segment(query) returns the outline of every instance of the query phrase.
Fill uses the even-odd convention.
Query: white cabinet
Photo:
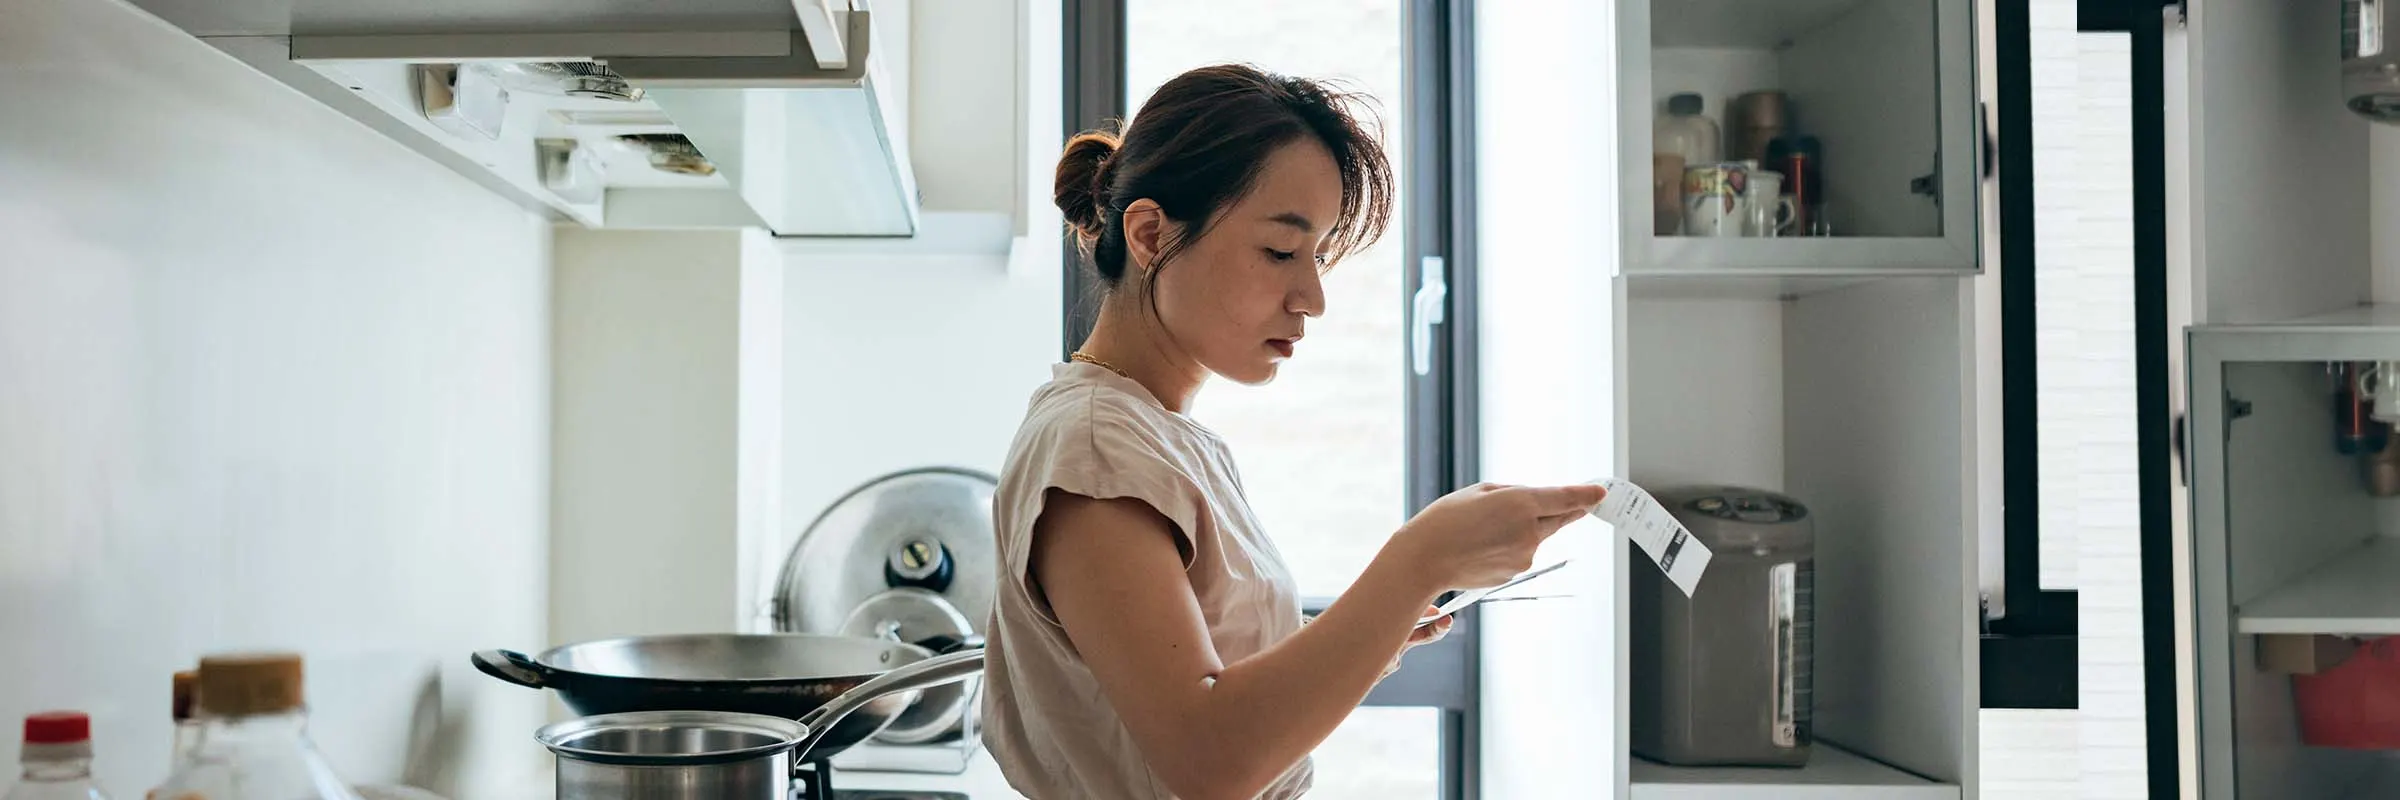
[[[1982,159],[1974,76],[1973,4],[1957,0],[1659,0],[1618,4],[1618,71],[1624,270],[1627,275],[1677,274],[1826,275],[1971,272],[1978,269],[1976,187]],[[1777,172],[1826,229],[1816,236],[1804,225],[1775,235],[1703,236],[1656,213],[1661,205],[1678,206],[1671,182],[1661,198],[1658,184],[1678,180],[1674,163],[1658,164],[1652,128],[1674,94],[1699,94],[1703,115],[1718,128],[1720,161],[1758,160],[1757,168]],[[1793,168],[1758,125],[1775,122],[1787,141],[1810,153],[1805,181],[1792,181]],[[1780,113],[1753,113],[1743,96],[1772,91]]]
[[[2379,126],[2349,112],[2340,81],[2343,3],[2191,3],[2183,59],[2166,64],[2168,100],[2167,138],[2189,141],[2188,160],[2168,163],[2168,175],[2182,174],[2189,225],[2169,231],[2171,253],[2183,244],[2193,322],[2187,335],[2190,640],[2184,643],[2197,694],[2182,725],[2197,729],[2196,751],[2181,754],[2197,770],[2199,798],[2361,798],[2393,796],[2400,779],[2388,750],[2338,748],[2304,738],[2304,673],[2365,665],[2358,643],[2400,632],[2400,499],[2373,491],[2373,449],[2341,445],[2335,368],[2400,360],[2400,311],[2389,237],[2400,203],[2390,166],[2400,163],[2400,129]],[[2289,647],[2324,653],[2314,666],[2275,656]],[[2363,707],[2337,697],[2334,706]]]
[[[1957,798],[1974,796],[1978,689],[1977,374],[1980,163],[1972,3],[1954,0],[1659,0],[1616,4],[1617,147],[1623,255],[1610,289],[1616,323],[1608,344],[1622,473],[1647,488],[1725,483],[1781,491],[1806,504],[1815,525],[1814,756],[1804,768],[1687,768],[1629,756],[1618,796],[1637,798]],[[1764,154],[1729,107],[1742,94],[1780,90],[1787,135],[1814,137],[1827,236],[1697,236],[1656,228],[1653,125],[1674,93],[1697,93],[1720,132],[1724,160]],[[1638,554],[1618,560],[1612,627],[1630,626],[1630,574],[1657,568]],[[1640,702],[1620,672],[1615,708]],[[1628,714],[1618,713],[1614,742],[1630,742]],[[1618,637],[1617,664],[1635,656],[1628,638]]]
[[[1779,490],[1806,504],[1815,526],[1814,758],[1802,769],[1700,769],[1672,767],[1629,756],[1632,798],[1837,797],[1956,798],[1970,795],[1978,704],[1972,283],[1952,277],[1891,277],[1783,297],[1648,289],[1641,278],[1619,278],[1625,324],[1611,354],[1625,374],[1619,395],[1628,476],[1646,487],[1723,483]],[[1630,571],[1657,567],[1631,556],[1617,578],[1616,626],[1630,626]],[[1635,656],[1628,641],[1618,641],[1620,663]],[[1619,690],[1620,704],[1636,703],[1629,684]]]

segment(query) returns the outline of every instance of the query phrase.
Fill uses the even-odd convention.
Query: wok
[[[934,657],[932,650],[910,643],[821,634],[679,634],[623,638],[564,645],[531,657],[509,650],[485,650],[471,656],[476,668],[493,677],[530,688],[553,690],[579,716],[641,711],[720,711],[756,714],[799,720],[848,692],[892,670]],[[845,716],[823,723],[805,754],[810,761],[822,761],[877,733],[918,699],[921,685],[863,700]],[[980,670],[979,661],[960,678]],[[973,649],[950,644],[946,650]]]

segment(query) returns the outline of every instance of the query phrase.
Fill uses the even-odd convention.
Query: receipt
[[[1630,537],[1687,597],[1691,596],[1713,554],[1645,490],[1629,481],[1611,478],[1595,481],[1607,490],[1606,498],[1588,513]]]

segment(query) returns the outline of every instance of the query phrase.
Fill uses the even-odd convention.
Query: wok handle
[[[504,649],[477,651],[471,655],[471,660],[476,668],[487,675],[513,684],[536,689],[548,688],[549,669],[524,654]]]
[[[981,647],[928,658],[894,669],[857,686],[803,716],[799,722],[808,729],[807,736],[794,751],[792,761],[796,769],[808,761],[807,754],[812,751],[840,720],[873,700],[889,694],[923,689],[963,680],[981,673],[984,667],[984,654]]]

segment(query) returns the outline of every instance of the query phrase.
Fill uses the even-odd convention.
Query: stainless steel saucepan
[[[831,708],[881,677],[930,674],[939,679],[885,682],[876,693],[847,701],[853,707],[818,717],[804,751],[808,760],[822,761],[876,734],[917,700],[920,690],[979,674],[982,664],[980,647],[936,657],[928,648],[901,642],[817,634],[682,634],[614,639],[567,645],[532,656],[505,650],[477,651],[471,660],[485,674],[523,686],[557,691],[568,708],[582,716],[642,711],[723,711],[801,720]],[[899,670],[918,665],[928,666],[904,673]]]
[[[645,711],[594,715],[546,726],[535,737],[556,755],[557,794],[563,800],[783,800],[788,797],[799,765],[825,759],[830,736],[846,718],[885,699],[969,678],[983,669],[980,650],[931,657],[894,669],[844,692],[794,720],[785,717],[717,711]]]

